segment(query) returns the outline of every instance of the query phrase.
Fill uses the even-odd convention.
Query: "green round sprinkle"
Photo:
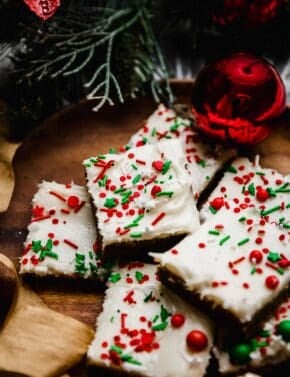
[[[229,352],[231,361],[235,364],[241,365],[244,364],[248,363],[250,360],[250,354],[252,350],[251,346],[250,345],[245,343],[241,343],[233,347]]]
[[[283,320],[278,324],[277,329],[278,335],[279,333],[282,337],[284,341],[289,342],[290,342],[290,320]]]

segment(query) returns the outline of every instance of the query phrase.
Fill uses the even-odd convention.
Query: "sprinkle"
[[[139,182],[141,178],[141,174],[136,175],[133,179],[132,182],[134,185],[138,183]]]
[[[136,163],[143,165],[146,165],[146,161],[138,159],[136,159]]]
[[[84,201],[83,200],[77,208],[75,208],[74,213],[77,213],[82,209],[86,202]]]
[[[138,271],[136,271],[135,274],[136,280],[140,283],[142,280],[144,276],[144,274],[142,272]]]
[[[50,218],[50,215],[45,215],[47,216],[38,217],[33,219],[31,222],[36,222],[44,220]]]
[[[131,164],[131,166],[134,170],[138,170],[138,168],[135,164]]]
[[[160,221],[161,221],[164,216],[166,215],[165,212],[161,212],[152,222],[151,225],[154,226]]]
[[[138,215],[132,222],[132,223],[129,224],[124,227],[124,229],[129,229],[127,228],[135,227],[139,225],[139,221],[145,216],[141,214],[142,215]]]
[[[104,204],[105,207],[108,208],[112,208],[116,207],[117,203],[115,198],[107,198]]]
[[[62,241],[71,247],[77,250],[78,248],[78,246],[74,243],[67,239],[64,239],[64,241]]]
[[[170,167],[172,163],[172,161],[168,160],[169,161],[165,161],[163,165],[162,172],[163,175],[167,173],[170,168]]]
[[[161,331],[165,330],[168,325],[168,322],[162,322],[162,323],[152,326],[152,329],[155,331]]]
[[[261,216],[266,216],[276,211],[281,209],[281,207],[282,206],[279,205],[275,206],[269,209],[265,210],[263,210],[260,212]]]
[[[281,257],[279,253],[271,252],[267,255],[267,258],[270,262],[275,263],[279,261],[280,259],[281,261]]]
[[[66,202],[66,200],[63,196],[56,192],[51,190],[50,192],[49,190],[49,194],[54,196],[61,200],[62,201]]]
[[[65,209],[61,209],[61,212],[65,214],[70,214],[70,211]]]
[[[136,233],[132,233],[131,232],[130,237],[134,238],[138,238],[142,237],[142,233],[140,232],[138,233],[134,232]]]
[[[212,230],[208,231],[209,234],[214,235],[220,235],[220,232],[219,232],[215,230]]]
[[[119,273],[113,273],[109,276],[108,280],[113,283],[115,284],[116,283],[121,280],[121,274]]]
[[[244,222],[246,219],[246,217],[244,216],[238,219],[240,220],[237,221],[241,222]]]
[[[157,197],[162,196],[168,196],[170,199],[174,193],[173,191],[168,192],[162,191],[164,192],[160,192],[156,194]]]
[[[250,241],[250,239],[248,238],[246,238],[242,240],[237,243],[238,246],[241,246]]]
[[[153,294],[152,290],[147,296],[146,295],[143,301],[146,302],[144,303],[151,301]]]
[[[212,214],[216,214],[217,212],[217,210],[211,206],[209,206],[209,209]]]
[[[235,173],[233,174],[237,173],[237,169],[233,166],[232,165],[228,167],[227,170],[228,172],[233,173]]]
[[[75,208],[79,206],[80,201],[78,197],[74,195],[72,195],[67,199],[67,203],[70,208]]]
[[[219,245],[222,246],[226,241],[230,239],[230,235],[228,235],[226,236],[220,240]]]
[[[249,194],[250,193],[253,197],[255,194],[255,187],[253,183],[251,183],[248,187]]]

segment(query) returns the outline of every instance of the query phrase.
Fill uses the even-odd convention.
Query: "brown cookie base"
[[[256,335],[263,325],[263,324],[273,312],[288,296],[288,290],[289,288],[282,290],[274,300],[270,302],[255,314],[251,321],[243,323],[232,313],[226,310],[221,306],[209,300],[202,298],[199,293],[187,289],[182,279],[166,269],[167,268],[159,267],[158,272],[161,282],[165,285],[190,302],[199,309],[204,312],[214,320],[218,324],[217,328],[218,336],[218,343],[222,345],[231,345],[244,338],[249,338]]]
[[[14,294],[16,286],[16,276],[15,271],[8,267],[7,265],[0,261],[0,327],[8,312],[13,301]]]

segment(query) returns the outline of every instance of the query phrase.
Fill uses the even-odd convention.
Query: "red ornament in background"
[[[255,144],[267,137],[271,131],[269,121],[283,113],[286,108],[286,90],[281,78],[273,66],[266,61],[253,55],[245,53],[235,53],[213,63],[206,65],[199,74],[194,84],[192,101],[193,105],[193,113],[196,118],[198,127],[206,134],[211,137],[223,141],[238,144]]]
[[[263,26],[274,20],[281,11],[283,6],[288,0],[223,0],[223,4],[215,13],[212,18],[214,23],[222,27],[227,27],[246,30],[255,30],[262,26]]]
[[[39,17],[45,20],[51,17],[55,12],[60,5],[60,0],[25,0],[23,1],[27,4],[31,11],[32,11]]]

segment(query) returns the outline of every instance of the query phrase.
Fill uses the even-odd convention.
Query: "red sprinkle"
[[[257,250],[252,250],[249,256],[249,258],[250,262],[255,264],[259,264],[261,263],[263,259],[263,255],[261,251]]]
[[[208,343],[208,339],[206,335],[206,334],[201,331],[197,330],[193,330],[187,335],[186,340],[187,344],[190,349],[195,352],[199,352],[204,350],[207,347]]]
[[[160,221],[162,220],[162,219],[166,214],[163,212],[162,212],[152,221],[151,225],[154,226]]]
[[[263,202],[267,200],[269,198],[269,194],[267,190],[262,188],[258,188],[256,193],[256,197],[259,202]]]
[[[204,243],[200,243],[198,244],[199,248],[205,248],[206,246],[206,244]]]
[[[268,288],[272,290],[274,290],[279,284],[279,280],[276,276],[272,275],[268,276],[265,280],[265,283],[267,287]]]
[[[162,191],[161,187],[158,185],[154,185],[151,190],[151,194],[154,198],[156,195],[156,194]]]
[[[159,172],[161,172],[163,168],[164,164],[163,161],[159,160],[154,161],[152,163],[152,167],[153,167]]]
[[[185,320],[185,316],[183,314],[179,313],[174,313],[176,314],[172,315],[171,319],[171,323],[172,327],[177,328],[181,327],[184,324]]]
[[[63,201],[66,202],[66,199],[61,195],[54,191],[49,191],[49,194],[54,196]]]
[[[63,243],[64,242],[65,243],[69,246],[77,250],[78,248],[78,246],[74,243],[67,239],[64,239]]]
[[[210,204],[215,210],[219,210],[224,204],[224,199],[222,197],[218,197],[214,199],[210,202]]]
[[[53,218],[52,223],[56,225],[57,223],[58,225],[59,221],[58,219],[54,219]]]
[[[74,208],[78,207],[78,206],[80,202],[79,198],[76,196],[72,195],[71,197],[70,195],[67,201],[67,203],[70,208]]]

